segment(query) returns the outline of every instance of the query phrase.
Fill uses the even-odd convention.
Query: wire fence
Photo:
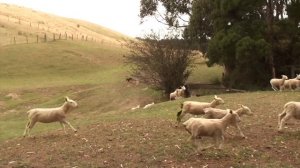
[[[114,44],[118,41],[114,41],[108,38],[103,35],[99,35],[97,32],[90,29],[85,26],[81,26],[80,24],[72,23],[66,27],[64,24],[58,22],[48,23],[43,21],[33,22],[27,19],[23,19],[12,16],[7,15],[0,12],[0,46],[22,44],[43,43],[56,41],[61,40],[71,40],[90,41],[97,42],[103,44],[103,43],[108,44]]]

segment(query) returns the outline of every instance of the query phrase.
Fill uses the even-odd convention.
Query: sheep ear
[[[65,101],[68,101],[69,100],[68,96],[65,96]]]
[[[230,112],[230,114],[234,113],[231,111],[233,110],[228,111]]]

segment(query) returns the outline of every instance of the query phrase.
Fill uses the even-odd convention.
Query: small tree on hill
[[[132,40],[127,42],[127,46],[129,49],[129,54],[125,55],[126,61],[131,65],[132,75],[138,78],[142,82],[163,90],[167,94],[173,91],[179,86],[184,84],[189,76],[191,72],[191,67],[193,60],[189,46],[186,42],[177,38],[172,37],[168,37],[163,40],[160,40],[157,34],[152,33],[143,39],[136,40]]]

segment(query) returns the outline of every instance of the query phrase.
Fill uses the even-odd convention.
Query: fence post
[[[59,35],[59,41],[61,38],[61,32]]]
[[[55,41],[55,33],[53,33],[53,41]]]
[[[14,35],[14,44],[16,44],[16,39]]]
[[[44,36],[44,42],[47,42],[47,37],[45,33]]]
[[[73,35],[72,33],[71,39],[73,40]]]
[[[39,43],[39,36],[37,34],[37,43]]]

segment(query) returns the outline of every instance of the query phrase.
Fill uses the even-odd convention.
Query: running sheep
[[[270,80],[270,82],[271,86],[274,91],[278,91],[280,88],[280,92],[282,90],[282,86],[284,85],[285,80],[288,80],[288,77],[285,75],[280,75],[283,77],[280,79],[274,78]]]
[[[284,109],[283,112],[278,115],[278,131],[281,132],[282,132],[284,124],[289,120],[293,118],[296,119],[300,120],[300,102],[290,101],[284,105]]]
[[[180,88],[175,90],[174,92],[170,93],[169,98],[171,100],[175,100],[180,97],[184,97],[185,96],[185,92],[186,88],[185,86],[181,86]]]
[[[206,108],[211,107],[215,107],[221,104],[224,104],[224,100],[222,98],[218,97],[215,94],[213,101],[209,103],[207,102],[202,102],[190,101],[186,101],[181,104],[181,109],[177,114],[177,122],[179,123],[184,116],[185,114],[189,113],[194,115],[198,115],[205,114],[203,110]]]
[[[205,113],[204,118],[211,119],[220,119],[224,117],[228,112],[228,110],[219,109],[215,108],[205,108],[204,111]],[[253,113],[249,107],[242,105],[241,106],[239,109],[233,111],[236,112],[241,118],[244,115],[252,116],[253,114]],[[241,130],[238,123],[233,120],[231,122],[230,120],[230,125],[234,126],[239,132],[241,137],[245,138],[245,136]]]
[[[77,102],[68,98],[69,97],[65,97],[65,101],[63,105],[59,107],[53,108],[35,108],[28,111],[27,112],[29,121],[28,122],[26,125],[26,127],[23,136],[25,137],[27,133],[29,137],[30,136],[30,132],[31,130],[37,122],[46,123],[56,122],[60,122],[60,123],[63,128],[65,133],[66,133],[65,126],[65,124],[69,125],[74,132],[78,132],[77,131],[66,119],[66,114],[70,112],[70,111],[78,106]]]
[[[230,125],[232,121],[236,122],[240,122],[240,118],[239,115],[231,110],[228,110],[228,111],[224,117],[220,119],[213,119],[195,118],[191,118],[184,122],[183,124],[187,132],[191,135],[189,139],[194,141],[193,142],[197,145],[197,151],[201,150],[199,144],[196,144],[196,140],[201,138],[203,136],[207,136],[212,137],[214,138],[215,146],[219,149],[221,149],[224,141],[224,134],[226,130],[226,128]],[[208,148],[210,147],[205,147]]]
[[[298,73],[295,78],[287,80],[285,80],[283,86],[280,87],[282,87],[281,90],[287,89],[295,91],[293,90],[295,90],[299,88],[300,86],[300,76]]]

